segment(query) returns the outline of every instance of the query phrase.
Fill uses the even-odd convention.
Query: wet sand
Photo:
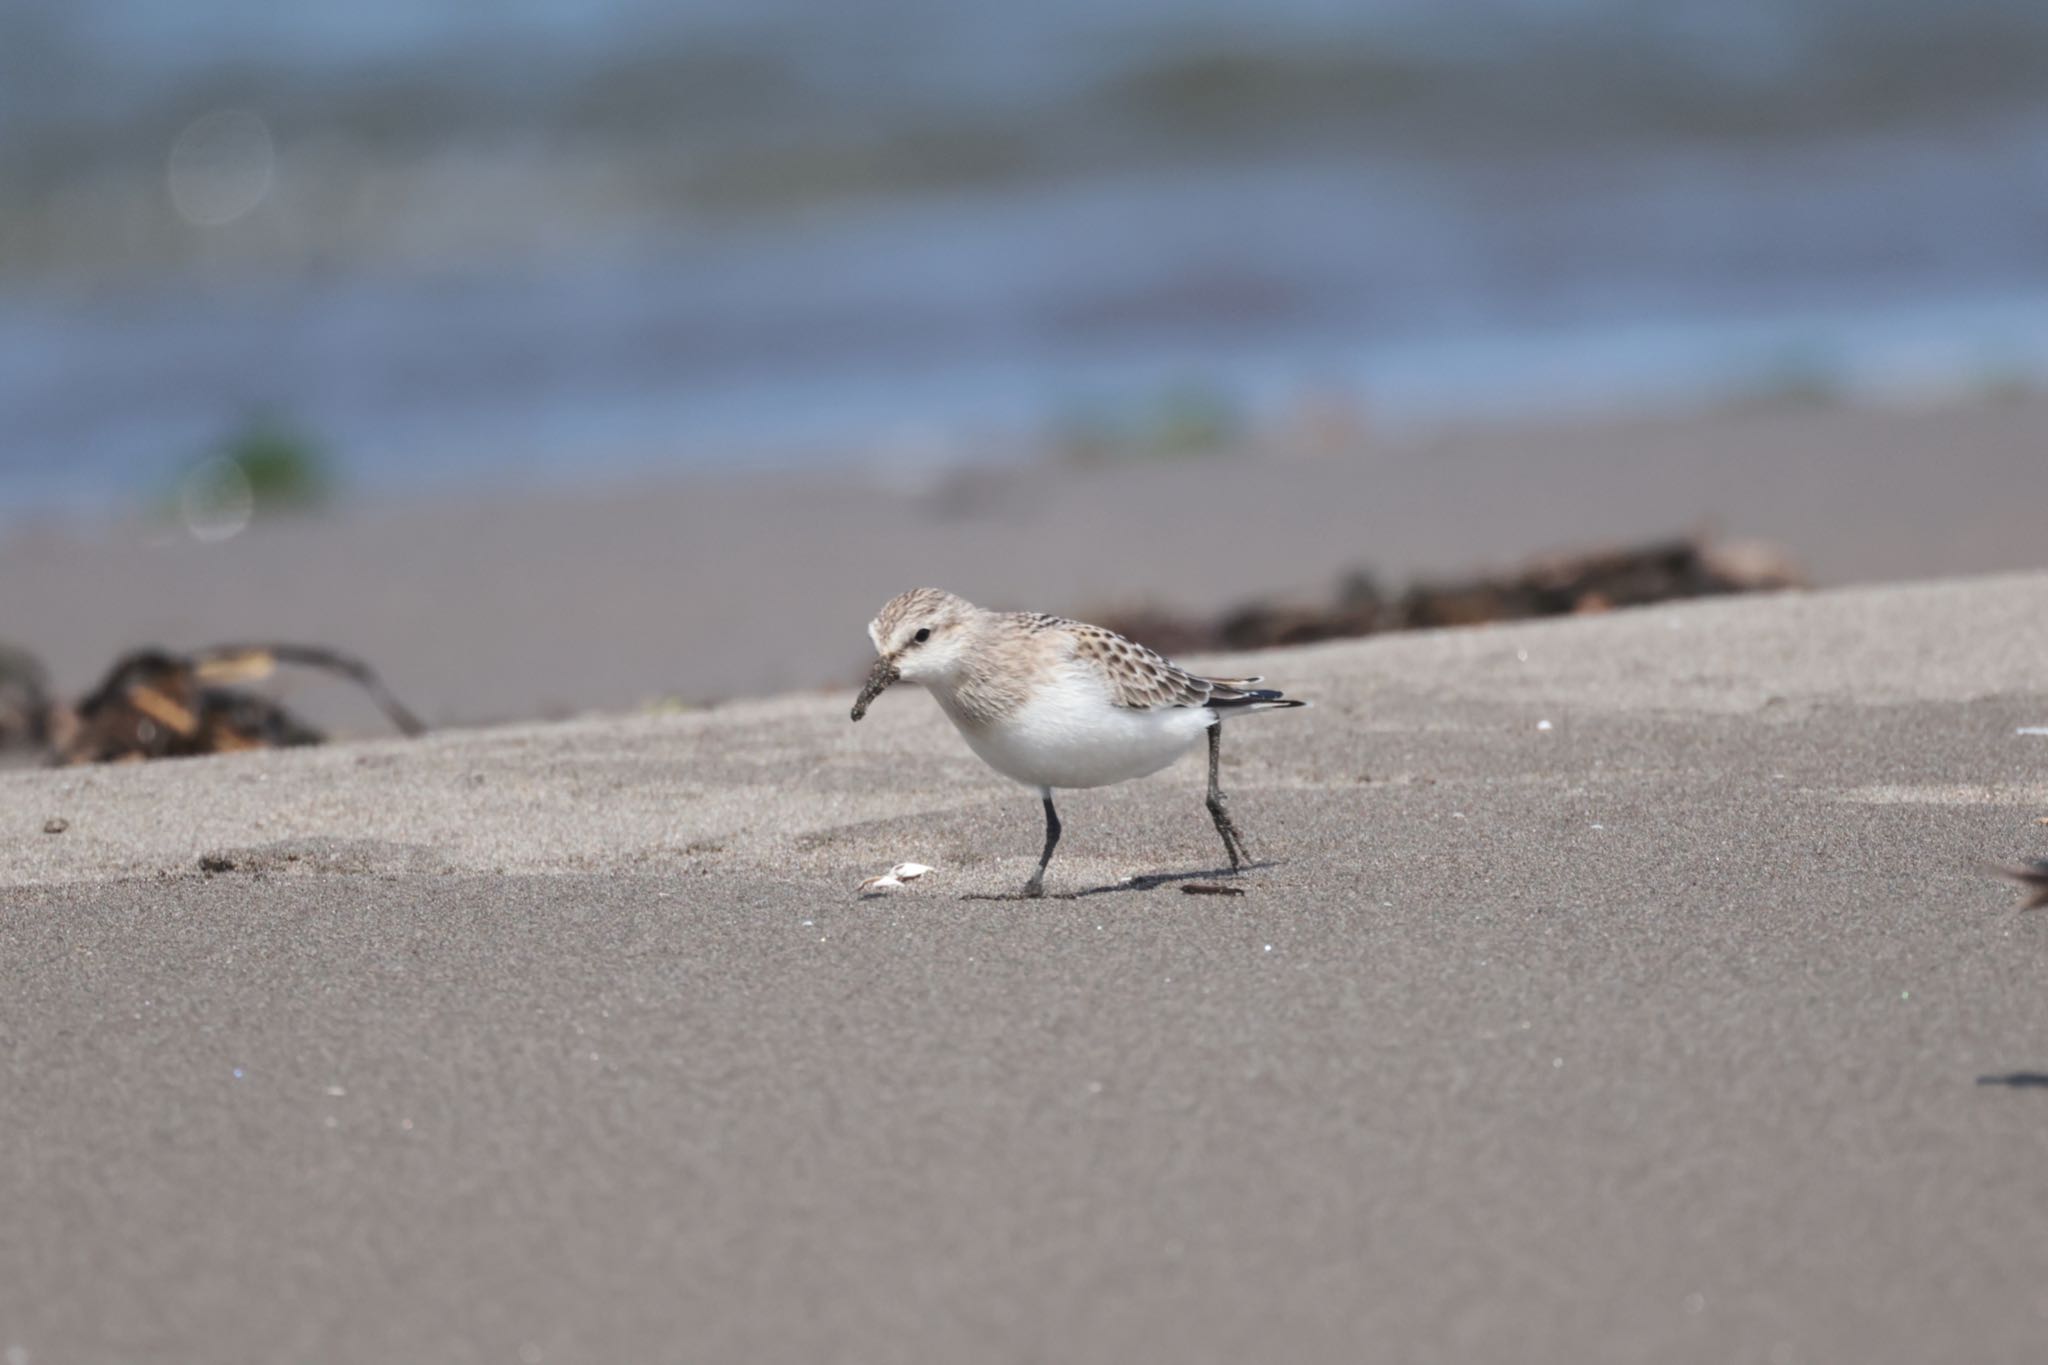
[[[726,1359],[1768,1361],[2032,1357],[2048,1310],[2047,1091],[1979,1080],[2048,1069],[2048,912],[2027,918],[1976,861],[2048,852],[2048,739],[2016,732],[2048,720],[2048,574],[1684,604],[1598,618],[1352,642],[1238,660],[1319,704],[1231,726],[1225,773],[1256,855],[1240,899],[1180,895],[1178,878],[1215,872],[1197,765],[1063,802],[1067,834],[1042,904],[961,899],[1021,883],[1038,848],[1036,803],[975,763],[926,698],[898,688],[852,727],[845,693],[139,767],[0,775],[0,1091],[9,1098],[0,1140],[0,1347],[25,1359]],[[939,870],[889,898],[856,900],[857,882],[906,857]]]

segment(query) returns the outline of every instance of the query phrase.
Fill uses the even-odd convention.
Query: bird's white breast
[[[1033,787],[1084,788],[1107,785],[1151,774],[1171,764],[1199,743],[1216,716],[1205,708],[1173,708],[1145,711],[1115,706],[1102,679],[1086,668],[1067,663],[1020,706],[1003,717],[985,720],[965,715],[941,689],[933,692],[975,753],[998,772]]]

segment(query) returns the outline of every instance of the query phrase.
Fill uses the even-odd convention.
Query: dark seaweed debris
[[[0,647],[0,749],[38,750],[47,763],[62,765],[193,756],[262,748],[293,747],[323,743],[325,736],[273,700],[233,685],[267,677],[283,664],[336,672],[362,687],[401,733],[415,736],[426,729],[365,663],[327,648],[292,644],[227,644],[182,655],[154,647],[132,651],[118,659],[96,688],[71,705],[50,700],[41,664],[22,651]]]
[[[1807,581],[1785,554],[1755,543],[1721,545],[1695,537],[1539,557],[1514,571],[1445,580],[1421,580],[1394,594],[1383,590],[1368,574],[1347,575],[1330,601],[1304,604],[1261,600],[1240,604],[1207,618],[1146,610],[1102,614],[1101,623],[1164,653],[1253,650],[1395,631],[1471,625],[1600,611],[1697,597],[1803,587]]]

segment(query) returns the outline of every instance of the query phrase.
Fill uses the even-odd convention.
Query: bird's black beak
[[[891,659],[884,657],[877,660],[851,709],[851,720],[857,722],[863,718],[871,702],[900,677]]]

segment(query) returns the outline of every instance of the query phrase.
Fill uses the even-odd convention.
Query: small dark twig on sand
[[[2048,859],[2037,859],[2020,866],[1991,865],[1988,870],[2017,884],[2028,893],[2020,908],[2024,911],[2048,907]]]

